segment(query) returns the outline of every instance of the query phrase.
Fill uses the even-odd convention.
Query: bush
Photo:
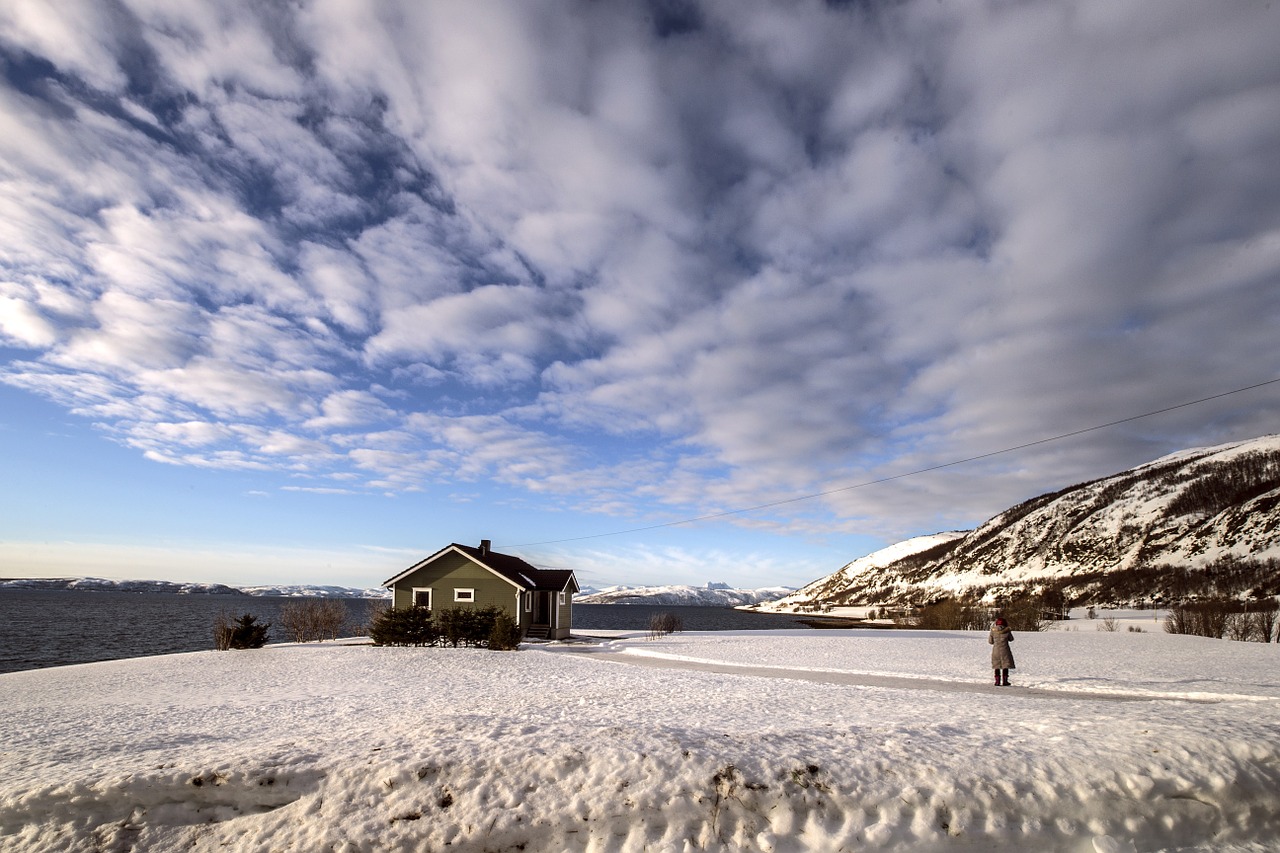
[[[488,649],[496,651],[506,651],[518,649],[521,638],[521,632],[513,617],[503,610],[496,617],[488,641]]]
[[[432,613],[428,608],[419,606],[398,609],[386,606],[374,609],[370,623],[368,633],[375,645],[386,646],[417,646],[434,645],[438,639],[436,628],[432,620]]]
[[[472,608],[449,608],[432,611],[424,607],[415,606],[399,609],[384,607],[375,610],[368,632],[375,645],[423,646],[436,645],[490,647],[496,635],[501,650],[511,650],[518,646],[521,634],[513,618],[502,608],[495,606]]]
[[[678,615],[668,612],[664,612],[651,615],[649,626],[649,638],[652,639],[678,632],[683,632],[683,621]]]
[[[297,601],[290,601],[281,606],[279,618],[280,626],[293,642],[304,642],[336,639],[342,631],[348,620],[348,611],[345,603],[337,599],[304,599]]]

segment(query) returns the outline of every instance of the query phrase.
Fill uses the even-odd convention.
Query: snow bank
[[[987,688],[985,638],[958,633],[797,631],[687,634],[656,641],[621,637],[595,647],[549,645],[516,653],[320,644],[111,662],[0,675],[0,850],[384,851],[853,850],[967,851],[1266,850],[1280,834],[1280,675],[1275,664],[1279,647],[1150,634],[1084,632],[1017,636],[1019,688]],[[739,667],[767,665],[776,677],[640,667],[626,661],[641,654]],[[912,690],[808,681],[828,672],[909,675],[928,680]]]

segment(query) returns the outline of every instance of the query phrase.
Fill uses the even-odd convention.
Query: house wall
[[[396,582],[393,588],[393,607],[404,608],[411,605],[413,588],[432,587],[432,609],[437,610],[451,608],[481,607],[493,605],[503,608],[514,617],[516,613],[516,587],[510,582],[477,564],[461,553],[449,551],[432,562]],[[454,590],[459,588],[475,589],[475,599],[473,603],[454,602]],[[520,617],[519,621],[522,625],[526,620]]]
[[[561,627],[552,630],[551,639],[564,639],[569,637],[572,624],[572,594],[565,592],[565,605],[554,604],[558,612],[556,624]],[[558,602],[558,593],[556,593],[557,598],[552,601]]]

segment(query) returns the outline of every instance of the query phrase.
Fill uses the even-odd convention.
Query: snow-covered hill
[[[1280,595],[1280,435],[1180,452],[1115,475],[1040,496],[1002,512],[973,531],[946,533],[909,540],[855,561],[768,608],[792,610],[824,605],[869,605],[912,602],[967,595],[993,597],[1021,590],[1060,589],[1075,600],[1100,603],[1183,596],[1187,594]]]
[[[334,598],[375,599],[388,597],[388,591],[380,588],[366,589],[324,585],[266,585],[237,588],[222,584],[147,580],[117,580],[116,579],[91,578],[48,578],[0,579],[0,589],[9,588],[85,590],[145,593],[162,593]]]
[[[757,609],[763,612],[786,612],[814,609],[834,600],[848,589],[858,584],[861,577],[891,565],[899,560],[953,541],[966,535],[965,531],[953,531],[916,537],[894,544],[848,563],[837,572],[819,579],[781,598],[761,603]]]
[[[755,589],[738,589],[726,588],[720,584],[710,584],[705,587],[680,585],[644,587],[640,586],[613,586],[575,597],[574,604],[639,604],[669,606],[681,605],[690,606],[710,606],[729,607],[755,604],[775,599],[792,591],[790,587],[775,587]]]

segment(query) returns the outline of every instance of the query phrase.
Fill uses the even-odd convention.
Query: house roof
[[[477,547],[452,543],[439,551],[384,582],[381,586],[388,587],[415,571],[430,563],[448,551],[457,550],[477,563],[524,590],[580,591],[573,570],[557,569],[540,569],[515,556],[498,553],[491,550],[483,551]]]

